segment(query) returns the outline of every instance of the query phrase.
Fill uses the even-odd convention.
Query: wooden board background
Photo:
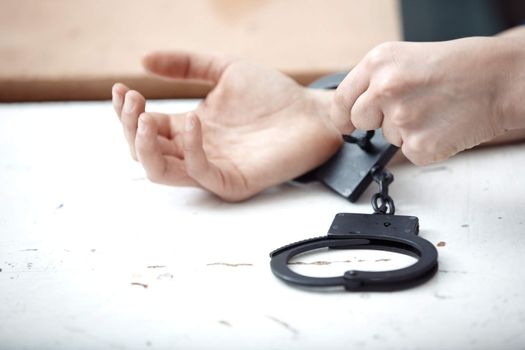
[[[62,0],[1,0],[0,8],[0,101],[62,100],[81,99],[110,99],[110,87],[116,81],[122,81],[141,91],[149,98],[188,97],[202,96],[210,87],[192,83],[168,82],[147,76],[140,65],[141,56],[148,51],[158,49],[186,49],[229,53],[251,59],[280,69],[302,83],[307,83],[324,74],[351,67],[371,48],[380,42],[400,39],[400,27],[397,1],[393,0],[178,0],[155,0],[149,1],[127,0],[96,0],[84,1]]]

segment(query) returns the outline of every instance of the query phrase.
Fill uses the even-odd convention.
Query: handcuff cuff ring
[[[271,267],[274,274],[286,282],[305,287],[343,287],[349,291],[393,291],[412,287],[424,283],[434,275],[437,270],[437,250],[430,242],[417,236],[418,230],[418,218],[411,216],[388,215],[382,214],[366,214],[338,213],[327,236],[308,239],[285,246],[276,250],[271,253]],[[340,277],[313,277],[299,274],[290,269],[289,262],[297,255],[322,248],[339,249],[356,249],[379,250],[399,253],[413,257],[418,260],[412,265],[397,270],[373,271],[348,270]]]

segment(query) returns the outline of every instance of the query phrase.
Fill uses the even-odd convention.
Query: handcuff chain
[[[386,169],[382,167],[374,167],[371,171],[372,177],[375,182],[379,185],[379,192],[374,194],[371,199],[371,203],[375,213],[382,214],[395,215],[395,206],[392,197],[390,197],[388,189],[389,189],[389,185],[393,182],[394,178],[393,174]]]

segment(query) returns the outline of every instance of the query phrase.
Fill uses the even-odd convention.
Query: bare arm
[[[518,129],[510,130],[506,133],[488,142],[482,145],[497,145],[516,142],[520,142],[525,141],[525,128],[520,128]],[[525,25],[515,27],[507,30],[497,35],[498,37],[513,38],[518,38],[525,39]],[[525,118],[525,116],[522,117]]]
[[[502,37],[514,37],[518,38],[521,37],[521,38],[525,37],[525,25],[520,26],[514,27],[513,28],[506,30],[502,32],[495,36]]]

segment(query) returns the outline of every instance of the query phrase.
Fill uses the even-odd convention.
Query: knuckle
[[[384,65],[394,61],[395,54],[402,43],[394,41],[389,41],[380,44],[371,49],[365,57],[365,61],[367,65],[371,68],[376,68]]]
[[[399,103],[394,107],[393,106],[392,111],[388,116],[393,126],[400,128],[403,128],[411,124],[412,120],[412,114],[410,108],[404,103]]]
[[[400,75],[395,68],[388,68],[377,77],[374,83],[377,93],[383,97],[390,98],[394,98],[399,95],[403,92],[404,88],[403,80]]]
[[[420,134],[415,136],[409,137],[403,145],[407,156],[414,164],[419,165],[426,165],[439,160],[445,158],[442,151],[441,147],[441,143],[439,139],[433,135]]]
[[[378,45],[371,49],[366,56],[366,64],[370,67],[377,67],[382,65],[388,61],[390,54],[390,48],[393,42],[386,42]]]

